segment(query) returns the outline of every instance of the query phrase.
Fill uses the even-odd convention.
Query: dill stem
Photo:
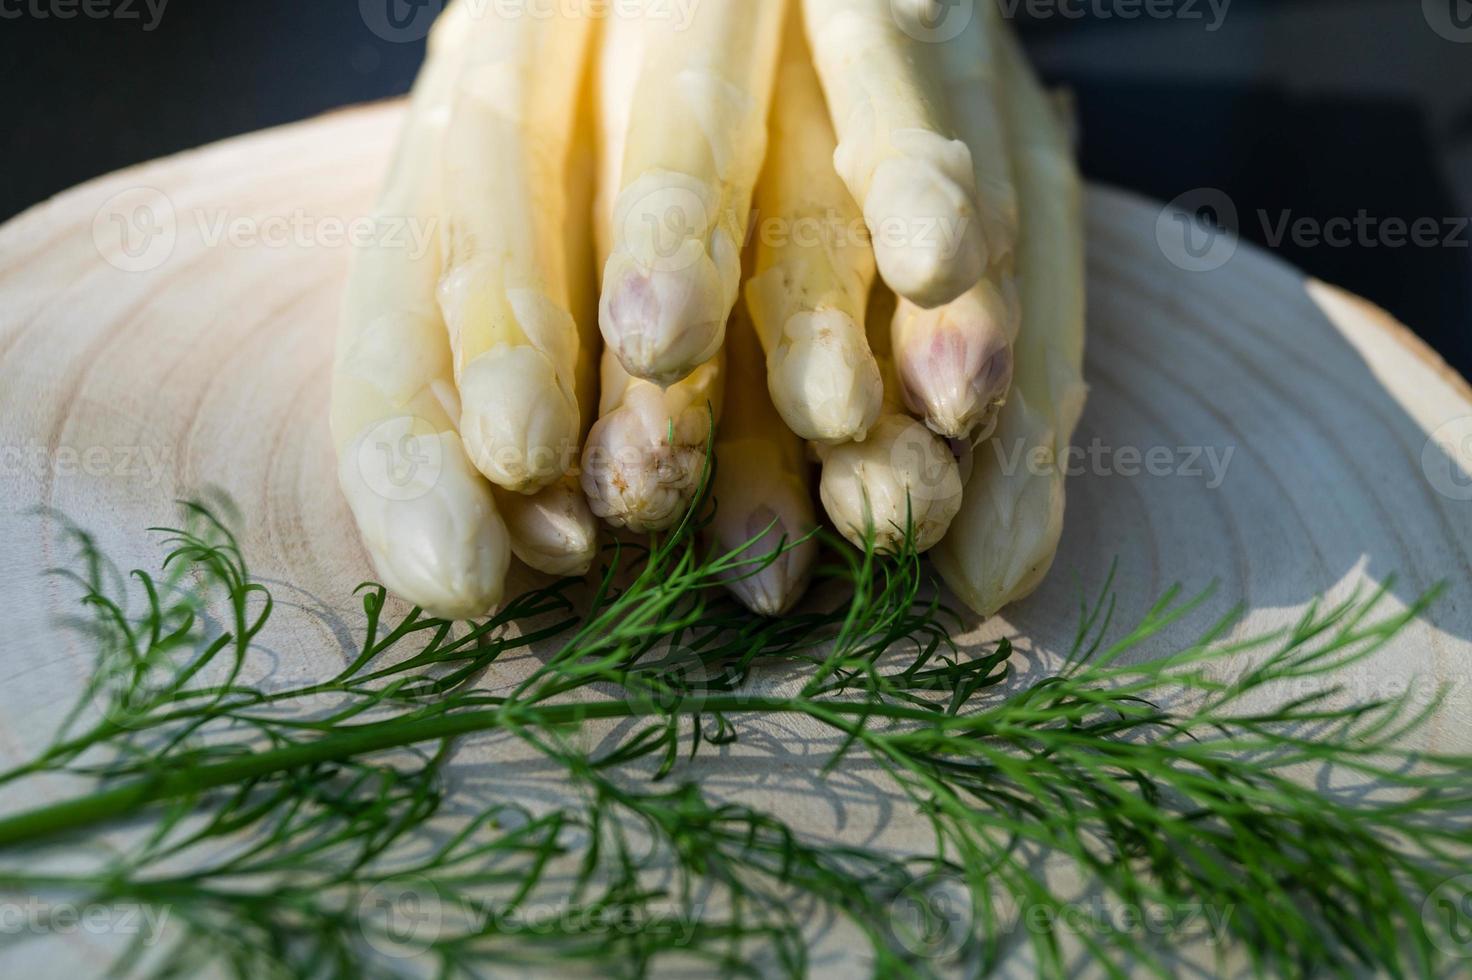
[[[815,702],[809,699],[731,695],[701,699],[663,711],[622,701],[534,706],[511,704],[501,708],[339,727],[331,734],[304,743],[249,754],[221,762],[135,779],[119,786],[0,818],[0,850],[118,820],[148,805],[186,798],[215,789],[266,777],[279,772],[333,762],[427,742],[491,731],[512,726],[558,726],[588,721],[647,716],[668,719],[671,715],[711,713],[778,713],[862,715],[917,722],[974,720],[953,718],[932,710],[859,702]]]

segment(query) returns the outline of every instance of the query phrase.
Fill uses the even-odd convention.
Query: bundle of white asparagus
[[[729,562],[728,588],[754,612],[777,616],[799,601],[815,559],[820,513],[850,542],[885,553],[931,550],[949,588],[986,616],[1035,589],[1050,567],[1061,534],[1064,499],[1060,459],[1082,410],[1083,284],[1080,189],[1067,132],[991,0],[959,7],[944,0],[704,0],[686,9],[660,2],[553,4],[534,17],[528,8],[454,0],[437,24],[378,210],[383,217],[432,219],[439,237],[427,256],[380,245],[357,254],[345,302],[333,385],[332,418],[342,489],[383,584],[436,616],[476,618],[500,602],[511,556],[547,575],[580,576],[596,561],[600,520],[625,534],[667,532],[706,498],[710,539]]]

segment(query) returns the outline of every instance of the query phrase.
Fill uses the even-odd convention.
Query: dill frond
[[[1385,615],[1383,592],[1309,610],[1290,631],[1230,643],[1226,619],[1184,650],[1140,664],[1125,655],[1197,606],[1173,591],[1122,637],[1113,635],[1112,582],[1082,612],[1074,648],[1058,675],[1021,686],[1006,684],[1011,642],[963,655],[948,638],[957,619],[938,599],[917,553],[881,557],[830,539],[815,602],[782,620],[749,616],[716,587],[753,560],[702,549],[700,507],[679,528],[644,545],[613,544],[592,582],[559,582],[516,598],[483,623],[453,624],[413,611],[394,619],[384,588],[362,585],[362,639],[336,677],[287,690],[265,690],[242,680],[273,607],[228,528],[207,506],[189,504],[184,528],[166,529],[161,573],[120,576],[86,533],[71,527],[77,567],[60,573],[81,587],[84,629],[99,657],[94,677],[46,750],[0,776],[9,796],[31,781],[67,773],[93,781],[86,794],[0,818],[0,886],[170,908],[176,925],[165,948],[130,948],[117,971],[175,977],[214,966],[237,976],[390,975],[425,962],[440,976],[475,976],[490,966],[642,976],[671,962],[734,976],[804,975],[809,968],[805,927],[819,910],[844,919],[866,939],[876,977],[988,971],[1025,946],[1041,974],[1063,976],[1083,957],[1112,976],[1140,968],[1166,976],[1183,922],[1155,934],[1106,918],[1082,926],[1068,914],[1090,895],[1121,907],[1216,910],[1211,937],[1262,973],[1297,976],[1365,971],[1424,976],[1440,968],[1472,905],[1472,879],[1463,874],[1472,841],[1472,759],[1410,752],[1400,746],[1433,712],[1405,696],[1335,708],[1333,678],[1378,650],[1433,600]],[[753,718],[801,715],[833,735],[828,770],[857,753],[881,769],[934,831],[933,854],[898,856],[818,839],[755,807],[714,800],[681,771],[701,749],[738,740]],[[554,767],[576,793],[568,804],[534,810],[513,798],[468,800],[445,775],[455,741],[468,736],[516,739]],[[81,834],[125,829],[127,845],[92,871],[49,872],[47,857]],[[490,694],[476,683],[501,657],[532,644],[553,651],[506,694]],[[922,900],[920,937],[903,913],[936,877],[960,886],[965,906],[941,922]],[[1304,766],[1352,777],[1375,793],[1342,793],[1294,776]],[[393,921],[406,895],[435,921],[428,939]],[[591,752],[574,735],[596,721],[625,722]],[[1282,684],[1297,692],[1270,710],[1246,707]],[[552,901],[561,914],[529,928],[526,909]],[[1067,869],[1078,888],[1057,886],[1043,865]],[[1251,668],[1222,681],[1245,652]]]

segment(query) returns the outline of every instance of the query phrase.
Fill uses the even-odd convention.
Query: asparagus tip
[[[630,375],[667,387],[681,380],[716,353],[723,341],[729,306],[722,301],[715,265],[702,252],[687,259],[676,257],[652,269],[624,255],[612,255],[605,273],[605,288],[600,300],[600,325],[605,340]]]
[[[907,304],[897,312],[895,355],[903,397],[908,407],[923,419],[929,428],[946,439],[972,439],[978,430],[991,427],[1013,384],[1014,362],[1005,298],[999,290],[978,288],[944,308],[926,311]]]
[[[636,385],[626,398],[623,406],[600,419],[589,434],[583,455],[581,483],[593,513],[613,525],[641,533],[665,530],[677,524],[696,494],[704,467],[706,442],[709,434],[708,419],[698,440],[687,425],[675,424],[675,439],[670,440],[670,418],[661,391],[653,385]]]
[[[884,415],[865,442],[833,447],[824,454],[819,496],[839,532],[858,547],[864,547],[871,533],[877,552],[898,553],[910,528],[916,551],[926,551],[942,539],[961,506],[962,487],[958,463],[945,442],[917,421],[901,415]]]
[[[938,168],[907,159],[887,162],[876,169],[865,209],[879,271],[891,290],[929,310],[955,300],[980,280],[988,265],[987,249],[974,204],[964,188]]]
[[[406,417],[374,423],[353,440],[339,459],[339,480],[380,581],[392,592],[445,619],[467,619],[487,613],[501,601],[510,554],[507,533],[487,485],[470,464],[454,432],[431,432],[424,421]]]
[[[588,573],[597,555],[598,527],[585,498],[577,482],[569,478],[553,484],[534,495],[500,493],[498,498],[510,536],[513,553],[525,564],[538,571],[558,577],[577,577]]]
[[[460,379],[461,410],[460,430],[467,454],[485,477],[498,486],[519,493],[533,493],[568,473],[578,441],[580,416],[575,397],[566,389],[547,354],[530,346],[504,347],[496,348],[469,363]]]
[[[883,407],[883,383],[878,364],[865,343],[863,329],[847,314],[834,309],[793,314],[784,326],[782,343],[775,349],[769,365],[768,386],[774,404],[791,430],[802,439],[831,444],[864,440]]]
[[[773,497],[776,507],[807,512],[782,514],[771,504],[759,504],[747,512],[744,520],[738,516],[733,519],[728,515],[739,514],[739,507],[723,511],[718,507],[715,520],[717,544],[727,554],[739,552],[740,560],[754,563],[731,568],[722,574],[723,582],[742,604],[758,615],[774,617],[789,611],[806,590],[817,548],[811,540],[799,541],[815,523],[805,495],[800,494],[787,501],[780,492]]]

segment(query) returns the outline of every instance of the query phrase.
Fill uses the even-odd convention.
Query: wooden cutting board
[[[400,120],[400,106],[383,104],[244,137],[98,179],[35,208],[0,228],[0,661],[0,759],[11,763],[37,749],[84,680],[91,652],[54,622],[74,608],[74,591],[42,570],[66,562],[50,507],[92,530],[120,562],[156,568],[158,545],[142,529],[175,518],[174,500],[215,486],[240,505],[244,553],[278,598],[277,620],[262,656],[280,677],[313,677],[341,660],[341,636],[360,621],[349,592],[372,573],[337,488],[325,413],[338,298]],[[1200,613],[1152,648],[1158,653],[1239,603],[1248,609],[1241,631],[1257,633],[1286,624],[1317,595],[1341,596],[1394,579],[1387,612],[1445,580],[1445,597],[1347,684],[1346,698],[1453,684],[1452,698],[1421,737],[1439,749],[1472,751],[1472,566],[1472,390],[1405,329],[1365,302],[1290,269],[1247,245],[1198,263],[1171,244],[1174,219],[1150,201],[1097,187],[1089,191],[1089,408],[1079,433],[1063,549],[1051,577],[1035,596],[971,631],[967,640],[1018,635],[1021,662],[1043,668],[1072,637],[1081,593],[1093,595],[1116,560],[1121,622],[1139,614],[1171,584],[1218,589]],[[822,746],[817,735],[785,721],[697,771],[711,792],[770,807],[813,834],[900,848],[922,846],[923,828],[858,771],[814,781]],[[27,962],[69,963],[84,974],[101,970],[106,942],[76,936],[70,943],[27,943]],[[836,932],[817,938],[818,966],[841,975],[851,940]],[[466,747],[466,766],[504,763],[495,745]],[[39,803],[12,793],[1,810]]]

